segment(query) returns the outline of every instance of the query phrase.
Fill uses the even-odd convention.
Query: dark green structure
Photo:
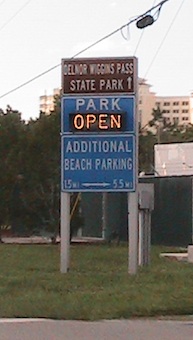
[[[127,240],[127,205],[127,195],[120,193],[107,193],[106,200],[106,228],[104,232],[105,239],[109,241],[118,235],[120,240]],[[103,233],[103,214],[104,209],[103,194],[101,193],[83,193],[81,196],[81,202],[83,218],[84,221],[83,236],[98,237],[102,237]]]
[[[155,208],[152,214],[152,243],[156,244],[172,246],[186,246],[192,243],[192,238],[193,216],[192,212],[193,208],[193,178],[190,176],[174,176],[172,177],[153,177],[139,178],[140,182],[154,183],[154,192],[155,196],[154,198]]]
[[[88,237],[102,237],[102,194],[100,193],[82,193],[81,196],[81,203],[83,222],[84,225],[83,230],[83,236]]]
[[[139,178],[139,182],[144,183],[154,183],[154,210],[152,213],[152,244],[174,246],[186,246],[192,243],[193,215],[193,176],[178,176],[174,177],[147,177]],[[127,193],[107,193],[106,214],[106,226],[105,237],[108,241],[118,233],[120,240],[128,241],[128,230],[127,219],[128,215],[127,210]],[[103,215],[102,204],[102,193],[82,193],[82,207],[84,222],[83,236],[102,237],[102,219]]]

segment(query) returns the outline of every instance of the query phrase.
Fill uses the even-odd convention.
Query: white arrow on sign
[[[127,78],[128,89],[130,90],[131,88],[132,82],[132,78],[130,77]]]
[[[81,185],[87,187],[94,186],[105,187],[110,186],[110,183],[84,183]]]

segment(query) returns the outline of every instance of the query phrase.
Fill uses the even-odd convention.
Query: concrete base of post
[[[188,262],[193,263],[193,245],[189,245],[188,248]]]

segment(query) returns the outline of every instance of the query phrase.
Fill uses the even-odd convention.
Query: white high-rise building
[[[193,93],[190,94],[190,96],[158,96],[153,92],[151,90],[151,85],[148,84],[145,79],[139,78],[138,81],[138,109],[139,121],[140,127],[145,129],[152,118],[152,111],[158,107],[161,109],[166,120],[172,124],[184,125],[193,124]],[[55,95],[60,95],[60,89],[58,88],[53,90],[53,93],[48,95],[47,94],[40,96],[40,111],[48,115],[53,111],[54,107],[54,99]]]

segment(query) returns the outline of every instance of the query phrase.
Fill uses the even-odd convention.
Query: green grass
[[[60,247],[53,245],[12,245],[0,244],[0,317],[40,317],[60,319],[75,319],[88,320],[122,318],[127,318],[140,316],[185,315],[193,314],[193,265],[188,263],[173,261],[159,257],[160,252],[174,251],[179,250],[160,247],[152,247],[151,263],[150,267],[140,268],[137,274],[131,277],[128,273],[128,250],[126,245],[115,246],[101,245],[79,245],[71,246],[70,253],[70,272],[66,274],[60,274]]]

